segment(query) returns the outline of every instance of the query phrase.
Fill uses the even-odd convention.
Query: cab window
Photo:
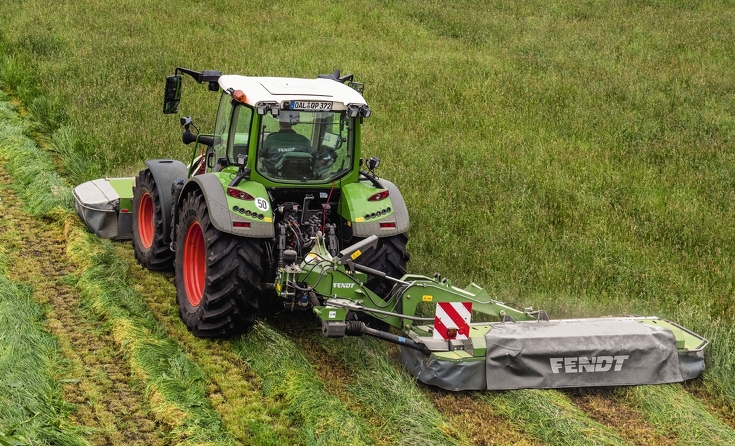
[[[227,157],[227,146],[232,108],[232,103],[231,96],[224,92],[221,97],[215,124],[214,138],[215,142],[213,149],[214,152],[213,159],[209,159],[208,169],[213,169],[217,172],[226,165]]]
[[[235,109],[232,116],[232,120],[235,124],[231,130],[231,136],[232,145],[229,153],[229,160],[233,161],[241,154],[248,154],[249,133],[253,115],[253,111],[248,105],[238,105]]]
[[[267,114],[263,116],[259,138],[256,169],[265,177],[275,181],[291,181],[323,183],[342,176],[351,170],[354,158],[354,146],[351,134],[355,118],[348,118],[344,112],[336,111],[303,111],[281,110],[277,116]]]

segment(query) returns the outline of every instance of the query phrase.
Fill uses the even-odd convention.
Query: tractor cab
[[[336,180],[351,170],[355,160],[354,131],[354,121],[349,118],[345,111],[317,111],[281,110],[277,116],[268,113],[262,117],[256,153],[256,172],[273,181],[323,182]]]
[[[261,78],[230,75],[224,75],[217,79],[222,92],[213,135],[205,156],[206,166],[201,172],[217,172],[239,164],[237,160],[247,156],[247,164],[252,176],[261,178],[259,182],[276,184],[329,184],[359,170],[359,126],[370,111],[361,95],[356,89],[330,79]]]

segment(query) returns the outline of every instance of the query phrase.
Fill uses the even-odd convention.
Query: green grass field
[[[473,280],[502,300],[546,309],[553,318],[638,313],[670,318],[710,339],[705,377],[667,392],[641,390],[613,398],[661,430],[674,423],[694,423],[698,428],[673,434],[681,444],[731,440],[735,415],[735,310],[735,210],[735,6],[730,2],[659,1],[595,2],[530,1],[446,2],[426,1],[351,3],[306,1],[255,4],[221,0],[202,3],[78,0],[55,6],[36,0],[5,0],[0,6],[0,88],[17,100],[25,120],[25,132],[41,149],[19,157],[6,142],[4,155],[14,180],[26,188],[31,213],[58,219],[54,206],[69,209],[68,187],[101,176],[133,175],[151,158],[176,158],[188,162],[190,148],[181,144],[178,119],[161,114],[164,79],[178,66],[251,75],[311,77],[340,68],[366,84],[365,96],[374,112],[363,131],[364,155],[382,158],[378,174],[398,184],[408,204],[412,227],[410,231],[411,272],[426,274],[438,271],[462,286]],[[365,389],[361,368],[353,369],[343,346],[334,350],[315,339],[310,348],[345,360],[344,394],[330,390],[308,365],[320,355],[265,324],[231,348],[264,380],[258,386],[264,398],[284,404],[287,422],[276,417],[261,438],[297,438],[299,443],[330,442],[321,433],[316,403],[375,442],[463,442],[465,438],[433,409],[421,413],[427,432],[387,432],[383,438],[373,428],[384,389]],[[575,409],[560,392],[473,396],[473,404],[490,406],[496,416],[519,425],[525,441],[554,444],[591,434],[599,445],[632,442]],[[164,395],[151,412],[177,398],[195,402],[191,423],[167,429],[183,438],[218,406],[206,390],[208,362],[178,364],[203,380],[193,396],[171,393],[150,359],[140,359],[146,395]],[[181,110],[205,129],[211,128],[218,96],[186,79]],[[284,372],[292,381],[264,376],[269,356],[258,356],[246,339],[266,337],[297,350]],[[128,317],[113,306],[118,287],[99,298],[97,314],[119,331],[128,323],[114,321],[129,317],[152,320],[145,294],[131,296],[126,308],[143,308]],[[171,330],[153,326],[145,337],[164,344],[174,363],[191,340],[171,340]],[[79,272],[82,287],[97,289],[109,251]],[[132,338],[119,347],[132,357],[139,357]],[[243,441],[229,428],[220,434],[224,442]],[[432,392],[408,382],[407,394]],[[300,405],[301,392],[323,399]],[[552,426],[553,416],[567,418],[567,426]],[[398,398],[405,411],[417,410]],[[432,395],[406,398],[431,401]]]

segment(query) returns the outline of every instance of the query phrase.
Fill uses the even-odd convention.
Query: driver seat
[[[284,154],[275,166],[277,176],[284,179],[291,180],[304,180],[313,178],[313,158],[312,154],[305,152],[289,152],[291,153]]]

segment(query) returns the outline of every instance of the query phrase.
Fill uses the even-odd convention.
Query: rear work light
[[[254,200],[254,197],[249,194],[246,192],[242,191],[229,187],[227,189],[227,195],[231,196],[231,197],[243,200]]]
[[[383,190],[373,195],[368,198],[368,201],[380,201],[386,199],[389,195],[389,191],[387,190]]]

